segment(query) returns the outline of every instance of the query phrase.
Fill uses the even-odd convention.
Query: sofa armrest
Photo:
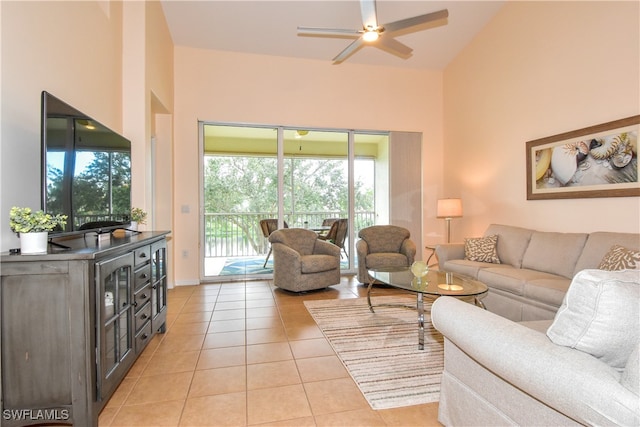
[[[464,243],[449,243],[447,244],[440,244],[436,246],[435,253],[439,264],[441,269],[443,268],[445,263],[450,260],[457,259],[464,259],[465,254],[464,249]]]
[[[471,358],[513,386],[580,423],[591,425],[640,425],[640,404],[637,396],[619,383],[620,375],[614,369],[587,353],[553,344],[546,335],[452,297],[441,297],[434,302],[431,314],[434,327]]]

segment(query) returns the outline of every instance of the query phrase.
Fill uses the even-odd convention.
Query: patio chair
[[[348,219],[335,219],[332,224],[330,229],[326,235],[319,235],[320,239],[328,241],[334,244],[340,248],[348,259],[348,255],[344,246],[345,242],[348,232]]]
[[[410,238],[410,232],[406,228],[390,225],[378,225],[361,229],[357,236],[361,238],[356,243],[358,270],[358,281],[364,284],[368,284],[372,279],[369,275],[367,270],[371,268],[392,267],[409,267],[414,263],[416,252],[416,245]]]
[[[278,229],[278,219],[264,219],[259,222],[264,238],[268,239],[272,232]],[[265,268],[269,258],[272,252],[272,247],[270,246],[267,256],[264,263],[263,268]],[[288,228],[288,224],[284,220],[284,228]]]
[[[340,248],[328,242],[319,239],[317,233],[308,229],[296,228],[275,230],[269,237],[274,256],[274,265],[273,284],[279,288],[294,292],[301,292],[323,288],[340,283]]]
[[[325,218],[322,223],[321,225],[323,228],[327,227],[327,229],[323,230],[318,233],[321,238],[324,238],[324,240],[329,240],[326,238],[329,233],[334,222],[335,222],[340,218]]]

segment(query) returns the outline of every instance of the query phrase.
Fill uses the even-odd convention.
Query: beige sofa
[[[613,245],[620,245],[636,251],[640,250],[640,235],[633,233],[600,232],[586,233],[564,233],[540,231],[507,225],[491,224],[484,233],[484,236],[497,236],[497,256],[500,263],[471,261],[465,258],[465,247],[463,243],[437,245],[436,252],[440,269],[463,274],[485,283],[490,289],[483,301],[488,310],[515,321],[552,319],[560,306],[574,275],[581,270],[597,268],[604,257]]]
[[[577,274],[562,305],[553,321],[513,322],[498,315],[451,297],[442,297],[434,302],[431,313],[433,326],[444,335],[445,357],[439,404],[439,421],[446,426],[486,426],[509,425],[552,426],[568,425],[640,426],[640,362],[639,325],[640,270],[611,271],[584,270]]]

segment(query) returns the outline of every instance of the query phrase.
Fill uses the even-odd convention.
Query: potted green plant
[[[21,254],[35,254],[47,252],[47,242],[48,232],[56,229],[56,227],[62,227],[66,224],[67,216],[61,214],[55,215],[47,214],[40,210],[35,212],[30,208],[22,208],[13,206],[10,211],[10,229],[19,234],[21,245]]]
[[[131,210],[131,216],[130,214],[131,220],[130,229],[134,230],[138,230],[138,225],[141,225],[146,223],[147,214],[144,210],[140,208],[132,207]]]

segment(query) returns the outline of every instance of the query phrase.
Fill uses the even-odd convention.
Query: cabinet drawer
[[[145,286],[134,294],[134,305],[136,314],[138,310],[142,309],[145,304],[150,301],[151,297],[151,290],[150,286]]]
[[[151,265],[147,264],[141,268],[136,270],[134,274],[134,289],[136,290],[140,288],[149,282],[151,273]]]
[[[150,262],[151,250],[150,246],[146,246],[136,249],[134,252],[134,266],[138,267],[137,266]]]
[[[144,348],[150,340],[152,336],[151,322],[149,322],[135,335],[135,352],[140,353]]]
[[[151,318],[151,303],[149,302],[141,308],[135,315],[135,331],[137,332],[145,326],[145,322],[149,321]]]

